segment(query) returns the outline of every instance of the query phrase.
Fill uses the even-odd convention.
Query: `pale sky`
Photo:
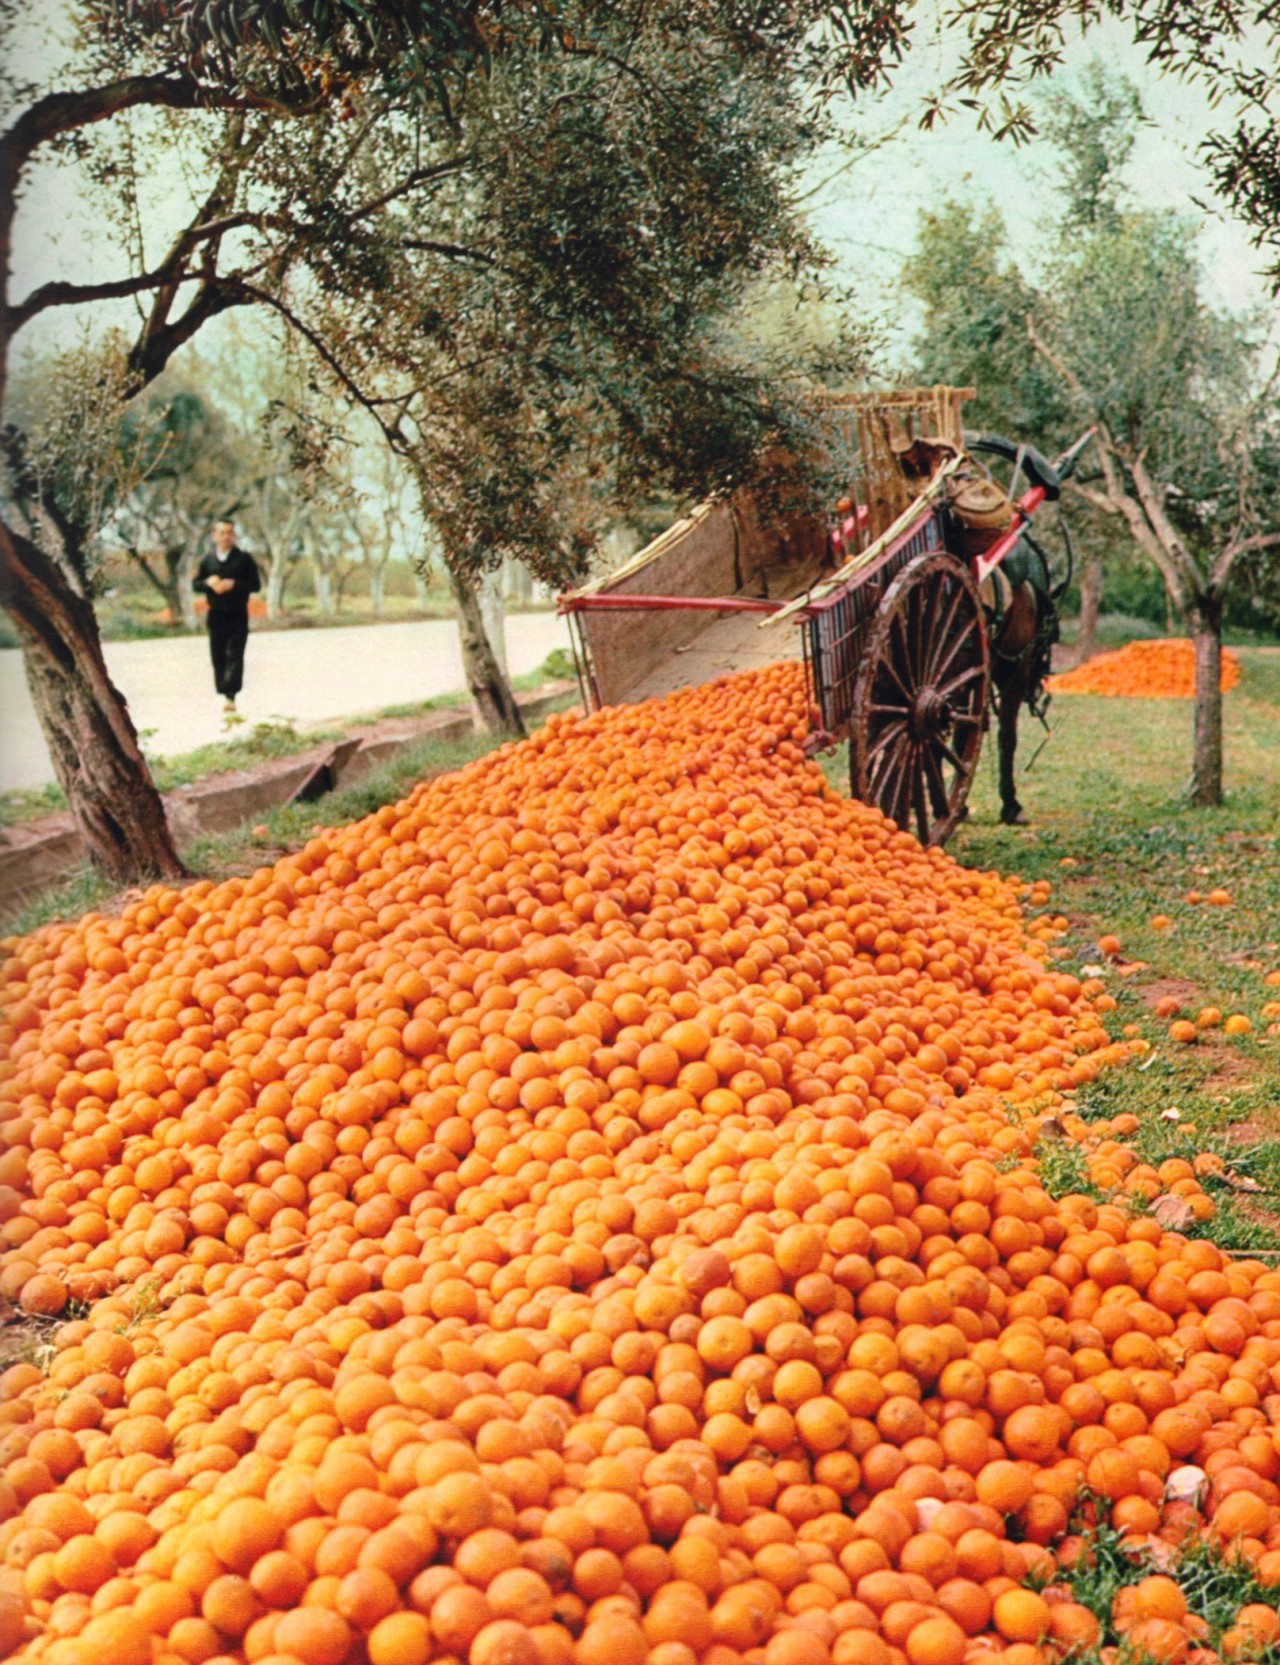
[[[853,283],[872,315],[900,326],[899,343],[911,328],[911,307],[896,292],[897,273],[911,249],[920,213],[950,198],[994,203],[1003,212],[1013,249],[1022,260],[1044,245],[1040,227],[1053,210],[1051,183],[1055,152],[1044,142],[1019,147],[983,134],[965,111],[928,133],[918,130],[918,117],[927,92],[944,80],[951,67],[951,56],[922,36],[899,72],[890,95],[855,108],[850,124],[863,135],[902,130],[881,148],[866,154],[810,200],[816,231],[837,256],[839,277]],[[1195,149],[1216,120],[1202,88],[1178,82],[1149,68],[1125,27],[1111,19],[1068,47],[1062,72],[1041,84],[1047,89],[1067,84],[1095,56],[1130,77],[1138,86],[1149,122],[1140,136],[1126,174],[1137,199],[1150,207],[1171,207],[1189,213],[1199,226],[1207,296],[1215,305],[1237,311],[1273,301],[1258,272],[1263,262],[1243,226],[1221,209],[1205,213],[1192,199],[1212,206],[1212,191]],[[838,151],[815,161],[810,171],[816,183],[841,163]]]

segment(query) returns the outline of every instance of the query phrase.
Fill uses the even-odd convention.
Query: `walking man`
[[[224,698],[226,712],[232,713],[243,682],[243,664],[248,631],[249,596],[261,588],[260,574],[252,557],[236,546],[234,523],[226,518],[215,522],[212,529],[213,550],[202,558],[192,587],[208,597],[207,621],[216,692]]]

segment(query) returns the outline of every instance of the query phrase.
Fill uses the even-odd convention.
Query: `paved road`
[[[343,627],[254,632],[246,654],[246,686],[237,705],[248,724],[273,718],[289,718],[301,726],[333,721],[459,690],[465,685],[454,622],[432,620]],[[154,755],[176,755],[225,737],[221,702],[214,693],[206,638],[196,636],[107,644],[104,651],[111,676],[124,695],[147,750]],[[0,649],[0,790],[41,785],[54,779],[48,754],[29,696],[19,651]],[[554,647],[569,647],[566,624],[552,612],[509,617],[506,632],[510,672],[517,677],[538,668]]]

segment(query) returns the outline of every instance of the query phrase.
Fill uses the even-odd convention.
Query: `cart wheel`
[[[956,827],[976,770],[986,720],[989,660],[982,607],[975,582],[966,567],[951,555],[935,554],[913,562],[891,582],[877,610],[859,666],[850,727],[853,795],[875,806],[926,845],[942,845]]]

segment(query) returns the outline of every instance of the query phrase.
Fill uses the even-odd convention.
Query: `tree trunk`
[[[66,796],[78,832],[94,866],[112,883],[124,884],[143,879],[183,877],[184,870],[173,843],[162,800],[156,790],[125,703],[107,673],[92,605],[72,589],[60,570],[34,545],[0,522],[0,599],[12,616],[21,639],[30,690],[58,780]]]
[[[504,678],[509,680],[510,676],[505,637],[505,610],[503,598],[501,570],[489,570],[484,573],[478,585],[478,594],[487,637]]]
[[[1091,550],[1083,559],[1079,579],[1080,605],[1078,631],[1075,647],[1075,663],[1083,663],[1096,653],[1096,636],[1102,585],[1102,567],[1100,554]]]
[[[426,575],[420,566],[415,562],[412,566],[412,571],[415,599],[419,608],[425,612],[430,606],[430,591]]]
[[[462,658],[477,728],[486,733],[524,735],[527,731],[508,680],[496,656],[490,639],[476,586],[459,576],[449,567],[448,576],[456,607]]]
[[[182,573],[182,553],[166,550],[164,554],[165,566],[164,570],[165,584],[164,590],[166,610],[170,624],[177,625],[183,621],[184,615]]]
[[[1221,804],[1223,763],[1221,671],[1222,665],[1221,605],[1201,599],[1189,610],[1195,661],[1195,694],[1193,764],[1190,801],[1194,807],[1212,807]]]
[[[194,605],[195,597],[192,587],[193,565],[191,552],[187,547],[176,550],[166,551],[166,566],[169,588],[168,605],[172,622],[193,631],[198,626]]]
[[[179,617],[184,628],[193,632],[198,629],[199,622],[195,606],[195,592],[192,585],[196,563],[196,556],[189,549],[184,555],[180,565],[178,587],[180,607]]]
[[[504,564],[504,598],[509,608],[514,611],[525,610],[531,602],[533,589],[531,576],[528,569],[521,561],[509,560]]]
[[[332,620],[335,615],[335,607],[332,578],[327,568],[317,561],[313,561],[312,566],[314,594],[320,614],[327,620]]]
[[[386,583],[386,565],[382,564],[370,567],[370,596],[372,612],[375,619],[382,619],[385,609]]]
[[[271,558],[265,588],[265,602],[267,617],[273,621],[280,616],[284,608],[284,593],[289,571],[289,563],[282,551]]]

